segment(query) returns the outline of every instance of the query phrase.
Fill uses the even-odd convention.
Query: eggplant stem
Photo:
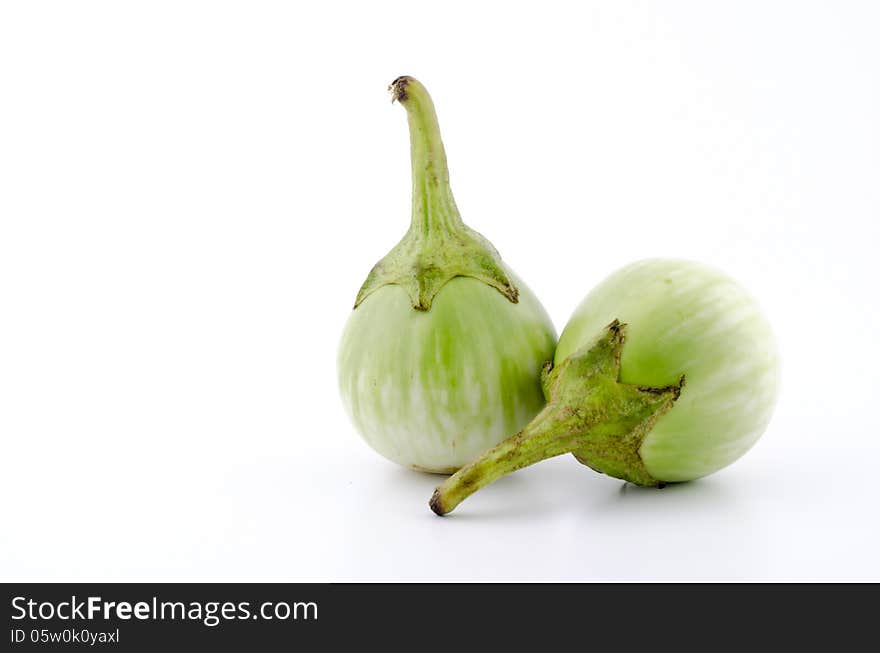
[[[412,177],[412,217],[410,230],[427,239],[432,232],[440,230],[452,232],[464,226],[451,192],[446,154],[433,101],[426,88],[417,80],[408,76],[397,77],[389,87],[393,97],[404,107],[407,113],[410,137]]]
[[[374,266],[360,290],[354,305],[355,310],[372,292],[386,285],[399,285],[405,289],[415,310],[429,311],[436,293],[451,279],[460,276],[473,278],[495,288],[513,303],[518,303],[518,291],[500,257],[489,241],[463,223],[450,188],[446,155],[433,102],[425,87],[413,77],[403,76],[394,80],[390,86],[393,98],[407,110],[410,139],[412,175],[412,211],[410,228],[401,241],[381,260]]]
[[[558,432],[556,426],[558,419],[555,406],[547,405],[524,429],[490,449],[474,461],[459,470],[436,489],[429,503],[430,508],[440,516],[452,511],[459,503],[475,492],[503,476],[543,460],[571,452],[577,445],[576,432],[565,435]]]
[[[485,453],[450,477],[436,489],[428,505],[438,515],[447,514],[466,498],[500,477],[546,459],[572,452],[579,461],[597,471],[641,485],[660,486],[662,481],[651,476],[645,467],[639,452],[643,441],[661,416],[671,410],[684,385],[684,376],[674,385],[657,388],[625,384],[620,381],[620,359],[625,339],[625,325],[616,320],[605,328],[596,341],[573,354],[551,371],[545,371],[544,380],[550,399],[544,409],[522,430]]]

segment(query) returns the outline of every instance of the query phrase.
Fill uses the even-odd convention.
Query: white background
[[[0,578],[7,580],[880,580],[880,412],[878,408],[880,231],[880,7],[872,2],[331,3],[155,2],[3,3],[0,13]],[[782,396],[768,433],[746,457],[713,477],[658,492],[626,486],[563,457],[504,478],[440,520],[425,505],[439,479],[398,468],[371,451],[349,425],[336,392],[335,352],[342,327],[365,274],[408,227],[410,181],[405,111],[389,102],[386,85],[401,73],[419,77],[436,99],[455,192],[464,220],[488,237],[545,304],[559,330],[583,295],[616,267],[645,256],[677,256],[713,262],[757,294],[777,332],[784,362]]]

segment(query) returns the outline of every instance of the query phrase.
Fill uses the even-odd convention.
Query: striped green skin
[[[339,385],[344,404],[355,426],[370,446],[391,461],[423,471],[450,473],[521,428],[545,405],[540,385],[541,366],[552,358],[556,340],[555,328],[540,303],[521,281],[512,277],[519,290],[519,302],[514,304],[496,290],[473,278],[455,277],[438,292],[429,311],[415,311],[405,290],[393,284],[374,291],[350,316],[343,333],[338,356]]]
[[[773,334],[758,305],[740,285],[722,273],[704,265],[688,261],[655,259],[636,262],[612,274],[584,299],[564,329],[555,354],[556,364],[592,340],[615,318],[628,325],[621,363],[622,382],[657,387],[675,384],[683,373],[687,383],[672,410],[660,419],[641,445],[640,454],[648,472],[656,479],[671,482],[692,480],[712,473],[732,463],[750,449],[765,430],[776,402],[778,383],[778,359]]]

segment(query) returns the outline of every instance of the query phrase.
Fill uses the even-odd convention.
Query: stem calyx
[[[677,384],[658,388],[622,383],[620,379],[620,362],[625,340],[625,325],[616,320],[604,329],[596,341],[571,355],[555,368],[545,367],[543,381],[548,402],[544,409],[520,432],[504,441],[455,473],[436,489],[429,504],[432,510],[439,515],[447,514],[469,495],[502,476],[545,459],[572,452],[579,461],[597,471],[641,485],[658,487],[664,483],[648,474],[639,452],[643,441],[661,416],[671,410],[684,385],[684,375]]]
[[[389,87],[393,100],[399,102],[407,111],[410,135],[412,172],[412,217],[410,229],[399,243],[373,267],[357,296],[354,308],[358,307],[372,292],[386,285],[399,285],[407,291],[414,309],[428,312],[436,294],[452,278],[462,276],[474,278],[498,290],[513,303],[518,303],[518,293],[498,253],[489,241],[463,223],[451,191],[445,152],[433,103],[425,87],[412,77],[403,76],[396,79]]]

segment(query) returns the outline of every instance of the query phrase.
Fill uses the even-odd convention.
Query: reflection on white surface
[[[426,501],[441,477],[413,472],[383,461],[359,442],[354,434],[282,456],[204,457],[202,451],[179,448],[173,461],[156,452],[117,461],[117,467],[71,468],[65,456],[37,456],[32,446],[17,465],[4,464],[0,493],[8,499],[0,549],[0,575],[5,579],[235,579],[337,581],[370,580],[630,581],[651,580],[880,580],[878,505],[880,493],[868,475],[848,474],[846,464],[878,456],[880,449],[836,450],[822,446],[822,425],[813,420],[798,432],[803,447],[792,449],[783,424],[740,462],[712,477],[659,490],[640,488],[597,474],[566,455],[507,476],[466,500],[450,515],[441,519],[429,511]],[[54,483],[29,483],[37,472]]]

